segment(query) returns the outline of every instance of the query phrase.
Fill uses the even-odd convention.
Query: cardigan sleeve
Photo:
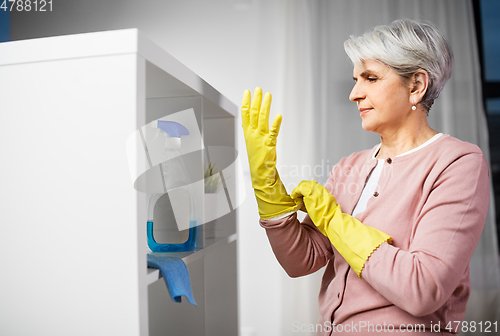
[[[328,239],[317,229],[308,216],[301,223],[297,218],[297,214],[295,213],[285,218],[277,220],[261,220],[260,223],[265,229],[273,251],[278,261],[290,277],[298,277],[307,275],[315,272],[325,266],[333,255],[331,244]]]
[[[365,264],[362,276],[374,289],[388,300],[400,308],[415,316],[424,316],[432,313],[441,307],[455,290],[470,290],[459,286],[460,281],[467,271],[468,265],[482,232],[486,218],[489,201],[489,180],[488,165],[482,153],[474,152],[462,156],[449,164],[441,173],[436,180],[421,211],[415,219],[416,223],[408,223],[416,228],[408,249],[403,250],[385,243],[375,250]]]

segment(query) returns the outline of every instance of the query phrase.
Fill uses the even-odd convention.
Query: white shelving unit
[[[127,29],[11,42],[0,44],[0,149],[2,184],[0,188],[0,263],[1,267],[0,306],[0,335],[7,335],[238,335],[237,284],[235,184],[226,182],[224,191],[231,212],[199,227],[196,251],[169,254],[182,258],[187,265],[197,306],[172,302],[157,270],[147,268],[146,216],[148,195],[136,190],[129,171],[126,144],[130,135],[152,121],[186,109],[193,109],[204,146],[235,147],[235,119],[237,107],[198,76],[135,29]],[[202,205],[196,218],[202,223],[209,209]],[[200,151],[200,175],[207,162],[207,156]],[[228,167],[228,176],[236,176],[235,167]]]

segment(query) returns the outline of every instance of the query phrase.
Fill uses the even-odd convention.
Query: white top
[[[376,190],[378,183],[380,177],[384,166],[385,159],[378,159],[377,165],[372,172],[368,179],[367,183],[366,183],[361,196],[356,206],[353,211],[352,216],[355,216],[361,212],[365,211],[368,201],[373,195]],[[439,138],[444,133],[438,133],[430,139],[421,145],[411,150],[401,154],[396,157],[407,155],[421,149],[426,146],[430,144]],[[371,157],[374,158],[379,149],[381,145],[380,143],[375,149]]]

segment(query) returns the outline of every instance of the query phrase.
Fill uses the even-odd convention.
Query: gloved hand
[[[355,218],[350,215],[343,213],[335,198],[324,186],[320,185],[315,181],[302,181],[292,192],[291,196],[293,200],[303,199],[304,206],[301,210],[306,211],[315,225],[324,235],[328,237],[332,244],[348,263],[360,278],[366,261],[374,250],[386,241],[392,244],[392,238],[388,235],[374,228],[365,225]]]
[[[247,89],[244,94],[241,108],[242,118],[242,123],[251,173],[252,183],[257,201],[260,217],[262,219],[267,219],[290,212],[297,211],[302,205],[302,200],[297,200],[297,205],[288,194],[279,177],[276,167],[276,144],[282,118],[281,115],[277,115],[272,123],[271,130],[269,130],[269,116],[272,97],[269,93],[266,93],[261,109],[262,95],[262,90],[256,87],[253,99],[250,105],[251,95]]]

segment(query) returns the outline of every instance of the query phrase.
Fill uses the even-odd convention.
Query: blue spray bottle
[[[165,160],[160,166],[163,185],[165,193],[156,193],[151,196],[148,207],[147,232],[148,246],[154,252],[171,252],[192,251],[196,248],[197,224],[193,219],[194,205],[190,191],[190,182],[186,167],[181,152],[181,136],[189,135],[189,131],[180,123],[169,121],[158,120],[155,125],[165,138]],[[179,231],[178,227],[185,227],[189,221],[189,230]]]

